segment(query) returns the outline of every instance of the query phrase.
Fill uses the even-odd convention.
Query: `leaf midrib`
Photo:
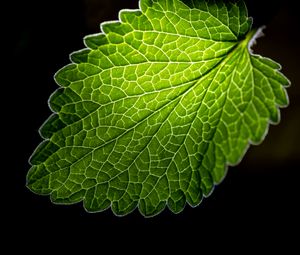
[[[121,136],[125,135],[141,124],[150,117],[154,114],[163,109],[176,100],[183,96],[190,91],[194,84],[191,85],[191,86],[171,100],[164,105],[154,111],[149,115],[144,118],[139,122],[138,122],[128,130],[127,131],[120,134],[109,141],[95,148],[91,149],[91,151],[82,156],[73,162],[68,166],[49,173],[41,178],[42,179],[46,178],[48,175],[57,172],[58,170],[62,171],[68,168],[82,160],[88,156],[96,150],[101,148],[115,141],[121,137]],[[225,60],[230,59],[231,56],[235,49],[239,48],[237,47],[244,41],[239,41],[230,51],[227,55],[216,64],[213,68],[209,70],[200,77],[195,79],[195,83],[197,83],[196,81],[204,78],[221,65]],[[120,172],[120,173],[113,177],[110,181],[117,177],[118,176],[124,172]],[[63,183],[59,188],[54,189],[51,193],[51,194],[55,191],[56,191],[64,185]],[[67,181],[71,172],[69,170],[67,179],[65,180]],[[80,120],[78,122],[83,120],[89,116],[90,114]],[[50,140],[54,137],[52,136],[49,140],[55,144],[57,144],[54,142]],[[42,162],[40,165],[45,163],[46,162]],[[77,122],[71,124],[72,125],[76,123]],[[65,127],[66,129],[69,125]],[[52,156],[50,154],[50,156],[48,158]],[[146,145],[147,146],[148,142]]]
[[[160,110],[163,109],[176,100],[183,96],[190,91],[194,84],[192,84],[188,89],[184,91],[179,95],[178,95],[173,99],[168,102],[164,105],[157,109],[149,115],[144,118],[141,122],[138,122],[128,130],[127,131],[122,133],[108,142],[101,145],[96,148],[91,149],[91,151],[82,156],[68,166],[61,169],[51,172],[49,172],[39,180],[41,180],[47,177],[53,173],[57,172],[59,170],[62,171],[68,168],[87,157],[88,156],[96,150],[101,148],[120,138],[121,136],[125,135],[141,124],[151,116],[156,113]],[[203,79],[204,77],[208,75],[214,70],[219,67],[223,62],[224,65],[224,61],[228,60],[235,51],[236,50],[244,44],[249,42],[253,34],[252,30],[251,33],[248,32],[245,39],[238,41],[236,45],[231,48],[230,50],[224,58],[219,61],[213,68],[209,70],[200,77],[195,79],[195,83],[197,83],[196,81],[199,80]],[[50,194],[62,187],[67,180],[68,180],[71,173],[70,169],[68,172],[68,177],[67,177],[65,182],[59,187],[50,192]],[[121,171],[120,173],[113,177],[110,181],[117,177],[125,171]],[[83,120],[89,116],[90,114],[83,118],[77,122],[79,122]],[[54,137],[53,136],[51,138],[46,140],[50,140]],[[46,163],[44,162],[40,164],[39,165]],[[48,158],[52,157],[50,155]],[[95,111],[97,111],[97,107]],[[52,142],[56,144],[56,143],[52,141]],[[148,142],[146,145],[147,146]]]

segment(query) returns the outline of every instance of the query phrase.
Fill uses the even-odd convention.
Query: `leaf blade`
[[[68,204],[83,201],[85,209],[92,212],[101,211],[111,207],[116,216],[128,214],[137,207],[144,216],[155,216],[167,206],[175,213],[182,211],[186,203],[195,207],[202,201],[202,197],[211,194],[214,186],[224,178],[228,165],[235,165],[240,161],[250,143],[258,143],[263,140],[270,122],[279,123],[279,106],[284,106],[289,102],[284,87],[290,83],[279,71],[279,65],[273,61],[253,54],[247,49],[254,33],[249,32],[251,24],[243,1],[232,2],[163,0],[141,0],[141,10],[120,12],[120,21],[101,24],[103,34],[89,36],[85,38],[86,49],[70,54],[71,64],[63,68],[54,77],[60,88],[50,97],[49,104],[54,113],[40,129],[41,136],[46,139],[36,150],[31,158],[32,167],[27,178],[27,186],[36,193],[51,195],[52,202]]]

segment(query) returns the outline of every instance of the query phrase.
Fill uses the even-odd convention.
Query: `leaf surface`
[[[186,204],[197,207],[204,196],[208,196],[225,175],[228,165],[235,165],[240,161],[250,143],[259,144],[266,134],[269,123],[279,123],[279,108],[289,104],[285,88],[290,82],[279,72],[280,65],[271,60],[251,53],[250,47],[255,37],[244,1],[164,0],[140,0],[140,10],[124,10],[119,13],[120,21],[103,23],[101,27],[103,33],[85,37],[87,48],[71,54],[71,64],[63,68],[54,76],[59,87],[48,100],[53,113],[39,130],[44,140],[35,151],[30,160],[32,166],[27,176],[27,185],[35,193],[49,195],[54,203],[72,204],[82,201],[86,210],[90,212],[102,211],[110,207],[116,215],[126,215],[137,207],[144,216],[154,216],[167,207],[175,213],[181,212]]]

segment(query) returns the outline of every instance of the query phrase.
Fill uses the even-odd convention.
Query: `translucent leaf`
[[[225,176],[228,165],[235,165],[240,161],[250,143],[259,144],[266,134],[269,123],[279,123],[279,106],[287,106],[288,100],[285,89],[289,82],[279,71],[280,66],[272,60],[251,53],[250,47],[256,36],[243,1],[165,0],[140,0],[140,10],[120,11],[120,21],[102,23],[102,33],[85,37],[85,44],[88,48],[71,54],[71,64],[61,69],[54,77],[60,88],[50,97],[49,104],[54,113],[43,125],[40,130],[41,136],[45,139],[35,151],[30,160],[32,166],[28,174],[27,186],[35,193],[49,195],[54,203],[70,204],[82,201],[87,211],[96,212],[111,208],[116,215],[126,215],[137,207],[144,216],[152,216],[162,211],[166,206],[175,213],[182,211],[186,203],[196,207]]]

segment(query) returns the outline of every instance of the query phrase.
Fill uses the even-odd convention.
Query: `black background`
[[[267,25],[266,36],[259,39],[255,52],[270,57],[282,64],[284,73],[290,78],[292,85],[288,90],[291,102],[289,107],[282,110],[282,122],[276,126],[271,126],[266,140],[259,146],[252,146],[240,164],[230,168],[226,178],[215,190],[211,196],[203,201],[199,207],[195,208],[186,207],[182,213],[175,215],[166,210],[158,216],[148,219],[143,218],[137,211],[125,217],[115,217],[110,210],[96,214],[89,214],[84,211],[81,204],[69,206],[52,205],[49,198],[33,194],[25,188],[26,174],[29,168],[27,161],[32,152],[41,140],[38,134],[38,129],[50,113],[47,103],[48,97],[57,87],[52,78],[54,73],[63,66],[69,63],[68,54],[84,47],[82,39],[85,35],[99,32],[99,22],[117,19],[118,11],[123,8],[137,8],[139,1],[103,0],[54,0],[37,2],[29,1],[13,1],[1,10],[11,14],[5,25],[9,32],[4,41],[9,52],[6,88],[10,91],[4,95],[2,101],[6,101],[4,113],[3,138],[9,138],[2,161],[7,162],[1,170],[9,173],[9,178],[2,180],[3,186],[8,185],[3,196],[8,201],[2,202],[2,209],[7,215],[3,222],[9,224],[5,231],[8,237],[13,240],[26,239],[36,242],[41,239],[50,247],[57,242],[64,243],[67,237],[76,236],[80,239],[93,233],[93,237],[99,240],[99,245],[105,246],[107,240],[114,240],[116,246],[125,237],[129,237],[132,241],[143,240],[149,243],[147,247],[162,243],[169,245],[164,238],[173,237],[170,247],[176,244],[178,248],[195,246],[200,248],[210,239],[216,244],[210,248],[214,250],[222,240],[228,240],[227,246],[234,246],[242,241],[245,249],[257,243],[272,247],[283,246],[291,248],[298,236],[292,231],[299,231],[299,173],[300,169],[299,156],[300,129],[299,112],[300,81],[299,70],[299,17],[296,4],[291,1],[248,1],[250,16],[254,17],[255,26]],[[183,242],[184,236],[189,238],[187,242]]]

